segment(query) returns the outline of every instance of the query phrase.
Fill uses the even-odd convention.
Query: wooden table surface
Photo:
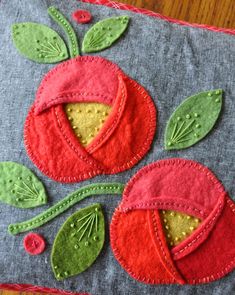
[[[137,7],[148,9],[170,17],[182,20],[193,23],[197,23],[211,25],[219,27],[230,28],[235,28],[235,0],[124,0],[116,2],[128,3]],[[33,293],[17,292],[0,290],[0,295],[26,295],[40,294],[38,293]]]

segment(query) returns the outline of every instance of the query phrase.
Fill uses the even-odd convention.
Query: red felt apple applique
[[[66,31],[69,42],[69,53],[63,39],[53,30],[43,25],[34,23],[20,23],[13,26],[13,36],[14,44],[23,55],[40,63],[55,63],[70,58],[55,67],[44,76],[36,94],[36,98],[30,110],[25,123],[24,136],[26,149],[29,156],[41,171],[49,177],[61,182],[76,182],[93,177],[100,174],[113,174],[129,169],[139,161],[148,151],[152,142],[156,126],[156,111],[153,101],[145,89],[135,81],[129,77],[113,62],[98,56],[80,56],[78,43],[75,32],[70,24],[56,8],[50,7],[47,12]],[[87,53],[100,51],[109,47],[124,33],[130,20],[127,16],[121,16],[105,19],[92,26],[85,35],[82,46],[82,51]]]
[[[168,159],[158,161],[143,168],[129,181],[123,193],[122,201],[113,216],[110,228],[111,244],[115,257],[126,271],[133,277],[142,282],[150,284],[164,284],[168,283],[187,284],[196,284],[205,283],[219,279],[235,268],[235,239],[234,235],[235,225],[235,204],[229,197],[223,186],[211,171],[206,167],[192,160],[180,159]]]

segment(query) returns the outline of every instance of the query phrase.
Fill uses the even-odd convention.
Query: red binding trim
[[[135,7],[131,5],[122,3],[118,3],[114,1],[106,0],[77,0],[86,3],[96,4],[97,5],[101,5],[117,9],[130,11],[141,14],[160,19],[173,23],[184,26],[187,26],[197,28],[204,29],[217,32],[221,32],[227,34],[235,35],[235,29],[223,28],[202,24],[191,23],[181,20],[176,19],[162,15],[160,14],[146,9],[140,8]]]
[[[75,293],[68,291],[51,288],[43,287],[39,286],[35,286],[28,284],[0,284],[0,289],[8,290],[11,291],[30,292],[36,292],[54,294],[73,295],[91,295],[88,293]]]

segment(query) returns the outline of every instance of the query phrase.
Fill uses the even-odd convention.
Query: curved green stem
[[[79,52],[79,47],[76,34],[74,30],[69,22],[63,15],[59,10],[52,6],[48,8],[48,13],[57,24],[62,27],[62,28],[65,32],[68,38],[69,46],[70,57],[73,58],[80,55]]]
[[[98,183],[96,184],[91,184],[79,189],[74,192],[70,194],[53,206],[31,219],[23,222],[9,225],[8,230],[10,234],[14,235],[34,229],[39,227],[43,225],[49,221],[53,219],[80,201],[85,198],[93,195],[108,194],[122,194],[124,189],[124,185],[120,183]]]

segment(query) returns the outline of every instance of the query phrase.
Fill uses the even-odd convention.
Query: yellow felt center
[[[111,110],[111,107],[107,105],[99,103],[92,103],[94,102],[89,103],[69,103],[64,106],[65,111],[71,126],[74,132],[80,141],[83,146],[87,146],[94,138],[98,133],[105,122]]]
[[[201,222],[199,219],[189,215],[175,211],[169,210],[160,210],[160,215],[168,246],[172,247],[175,246],[184,240],[189,236],[190,236],[195,229],[199,226]]]

